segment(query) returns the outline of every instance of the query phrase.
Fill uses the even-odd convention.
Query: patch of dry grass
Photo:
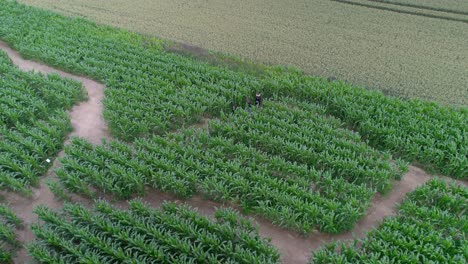
[[[20,0],[26,3],[74,16],[83,16],[99,22],[202,47],[206,49],[233,54],[260,62],[284,65],[294,65],[311,74],[342,79],[363,86],[382,90],[387,93],[404,97],[418,97],[451,104],[468,105],[468,25],[464,23],[392,12],[324,0],[298,0],[293,3],[281,0],[240,0],[236,1],[220,0],[137,0],[133,1],[121,0],[96,1],[91,0]],[[439,1],[433,0],[418,0],[413,2],[437,6]],[[452,0],[444,5],[448,8],[458,8],[460,0]],[[388,0],[403,2],[408,0]]]

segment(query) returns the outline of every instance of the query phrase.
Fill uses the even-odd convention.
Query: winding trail
[[[366,232],[377,226],[386,217],[395,215],[397,211],[395,206],[402,201],[407,193],[412,191],[432,178],[432,177],[419,168],[411,166],[409,172],[399,181],[395,181],[391,192],[384,196],[376,195],[365,217],[359,221],[352,230],[338,235],[332,235],[315,232],[306,237],[296,232],[275,226],[267,220],[252,216],[258,225],[262,236],[271,238],[272,244],[278,248],[282,255],[283,263],[307,263],[311,251],[332,240],[347,240],[364,237]],[[69,114],[74,131],[69,135],[65,143],[68,144],[71,136],[78,136],[84,138],[95,144],[99,144],[102,139],[111,139],[106,123],[102,117],[103,106],[101,102],[104,97],[104,85],[87,78],[73,75],[36,62],[25,60],[5,43],[0,40],[0,48],[8,54],[14,64],[23,70],[40,72],[44,74],[53,73],[82,82],[88,94],[88,101],[79,103],[72,108]],[[52,208],[62,208],[62,202],[56,200],[45,183],[48,179],[57,180],[52,170],[60,164],[56,158],[53,165],[42,180],[38,188],[33,188],[33,197],[29,198],[13,193],[4,194],[8,203],[15,212],[25,223],[25,228],[18,233],[18,239],[24,243],[34,239],[29,225],[37,221],[37,217],[33,212],[33,208],[42,204]],[[141,199],[156,207],[165,201],[184,202],[199,210],[199,212],[209,216],[213,216],[215,209],[230,206],[205,200],[197,195],[187,200],[179,200],[169,194],[148,188],[147,195]],[[24,248],[18,252],[14,263],[30,263],[31,259]],[[79,201],[88,206],[92,204],[91,200],[73,195],[73,201]],[[116,206],[124,208],[128,206],[126,201],[113,202]],[[107,200],[111,200],[111,197],[102,197]],[[57,157],[63,156],[63,150]],[[200,124],[201,129],[206,124]]]

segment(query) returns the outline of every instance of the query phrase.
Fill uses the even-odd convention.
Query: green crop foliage
[[[86,75],[101,81],[107,86],[104,115],[113,134],[121,139],[130,140],[153,133],[160,134],[172,129],[197,122],[204,116],[219,116],[220,112],[230,110],[232,101],[238,104],[244,101],[246,96],[252,93],[250,87],[260,85],[255,80],[233,72],[202,64],[184,57],[168,54],[161,51],[138,45],[128,39],[107,34],[103,35],[98,33],[102,27],[80,19],[68,20],[49,12],[25,7],[17,4],[2,1],[0,38],[19,50],[25,57],[43,60],[48,64],[76,73]],[[13,13],[17,14],[15,23],[7,17]],[[44,19],[52,21],[52,27],[45,26]],[[106,28],[107,32],[111,32],[110,28]],[[23,37],[17,38],[20,33]]]
[[[295,96],[297,99],[320,104],[326,108],[326,112],[336,117],[359,133],[368,144],[411,162],[416,162],[428,168],[452,177],[462,179],[468,179],[468,108],[455,108],[442,106],[432,102],[426,102],[415,99],[406,101],[394,97],[386,96],[379,92],[366,90],[362,88],[352,86],[342,82],[329,82],[321,79],[293,74],[278,76],[272,75],[266,79],[264,93],[269,95],[282,96]]]
[[[71,129],[71,125],[68,117],[64,110],[70,109],[74,103],[85,98],[81,84],[75,81],[63,79],[56,75],[42,76],[44,75],[23,72],[13,66],[5,53],[1,52],[0,57],[0,189],[7,189],[27,194],[30,194],[29,186],[38,184],[39,179],[47,170],[51,164],[45,161],[48,159],[52,160],[62,147],[64,139]]]
[[[332,175],[345,179],[350,182],[358,184],[365,184],[383,193],[391,188],[390,179],[399,178],[402,174],[397,167],[391,164],[391,155],[374,150],[363,143],[359,135],[342,128],[339,120],[325,117],[323,109],[318,112],[305,111],[300,109],[292,109],[281,103],[274,103],[266,102],[263,109],[253,111],[253,117],[246,111],[238,111],[235,115],[228,117],[226,122],[216,121],[210,123],[210,134],[218,136],[232,137],[234,141],[253,146],[269,154],[282,156],[291,162],[306,164],[317,169],[329,171]],[[292,100],[292,104],[298,104]]]
[[[36,239],[27,246],[30,253],[39,263],[49,263],[53,262],[64,263],[214,263],[278,263],[280,255],[267,241],[261,238],[256,230],[247,219],[239,216],[237,212],[226,209],[216,212],[216,220],[212,220],[199,214],[188,206],[171,203],[164,203],[160,209],[154,209],[138,200],[129,201],[130,207],[127,211],[116,209],[106,202],[98,201],[92,210],[76,204],[65,203],[63,211],[55,211],[42,206],[36,208],[36,212],[43,223],[32,226]]]
[[[62,167],[56,170],[61,183],[70,190],[92,197],[98,196],[94,191],[109,193],[119,198],[128,198],[134,195],[144,195],[145,187],[149,186],[185,199],[199,193],[213,201],[238,203],[245,212],[253,212],[269,219],[275,224],[293,229],[306,234],[315,228],[332,234],[351,229],[365,213],[371,198],[377,191],[384,192],[391,188],[392,179],[401,177],[407,166],[392,162],[391,155],[374,150],[362,142],[359,135],[341,128],[339,120],[325,116],[323,107],[298,102],[292,99],[283,99],[283,102],[266,102],[261,109],[252,109],[252,119],[247,111],[238,108],[232,115],[223,116],[220,121],[214,120],[209,122],[209,131],[187,129],[165,135],[138,139],[132,145],[115,140],[96,147],[84,139],[75,138],[65,149],[65,155],[61,160]]]
[[[47,182],[46,180],[46,185],[49,187],[50,191],[54,194],[57,199],[64,201],[70,202],[71,200],[71,198],[66,191],[64,187],[60,185],[61,184],[52,180],[48,180]]]
[[[387,219],[376,229],[372,231],[362,241],[357,241],[351,246],[340,244],[332,243],[313,253],[310,263],[466,263],[467,257],[468,238],[467,234],[468,218],[466,214],[468,202],[468,188],[461,185],[454,185],[448,186],[444,181],[435,179],[409,194],[405,202],[401,205],[397,216]]]
[[[16,229],[22,226],[22,220],[17,217],[11,210],[9,207],[3,204],[0,204],[0,263],[12,263],[13,252],[18,248],[20,244],[16,237]]]
[[[403,100],[339,82],[331,82],[292,72],[279,74],[275,71],[259,79],[254,76],[204,64],[185,57],[167,53],[157,48],[147,48],[137,36],[132,40],[133,33],[103,27],[82,19],[71,19],[50,12],[8,1],[2,0],[0,14],[0,39],[8,42],[23,55],[72,72],[89,76],[103,82],[107,86],[104,115],[114,136],[132,142],[138,137],[164,133],[196,122],[204,116],[218,117],[231,110],[231,104],[242,105],[247,97],[260,90],[266,98],[286,96],[323,105],[327,115],[332,115],[340,119],[346,126],[354,129],[372,146],[404,159],[408,162],[415,162],[452,177],[464,179],[468,178],[468,135],[468,113],[465,107],[453,108],[419,100]],[[8,113],[13,120],[26,117]],[[41,106],[37,105],[35,111],[41,111]]]

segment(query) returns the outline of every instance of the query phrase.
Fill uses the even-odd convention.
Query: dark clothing
[[[260,107],[262,106],[262,100],[261,95],[256,95],[255,100],[255,105],[256,105]]]

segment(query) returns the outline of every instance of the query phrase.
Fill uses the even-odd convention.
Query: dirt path
[[[103,107],[101,102],[104,97],[104,85],[87,78],[73,75],[50,67],[36,62],[23,59],[20,54],[12,49],[4,42],[0,41],[0,48],[6,52],[14,64],[22,70],[39,72],[44,74],[55,73],[63,77],[73,79],[82,82],[88,94],[88,101],[77,104],[69,111],[70,120],[74,130],[69,135],[65,143],[67,144],[71,136],[77,136],[85,138],[95,144],[99,144],[102,139],[110,139],[110,135],[108,131],[107,126],[102,115]],[[15,212],[24,222],[25,228],[18,232],[18,239],[23,242],[32,241],[33,235],[29,226],[37,220],[37,216],[33,212],[33,208],[41,204],[46,205],[51,208],[58,208],[62,206],[61,202],[57,201],[45,183],[48,179],[54,179],[53,169],[60,164],[56,158],[52,166],[42,179],[38,187],[32,189],[33,193],[32,198],[27,198],[14,193],[9,193],[5,195],[6,201]],[[14,260],[14,263],[28,263],[32,260],[27,254],[26,249],[21,249]],[[59,153],[58,158],[64,155],[63,151]]]

